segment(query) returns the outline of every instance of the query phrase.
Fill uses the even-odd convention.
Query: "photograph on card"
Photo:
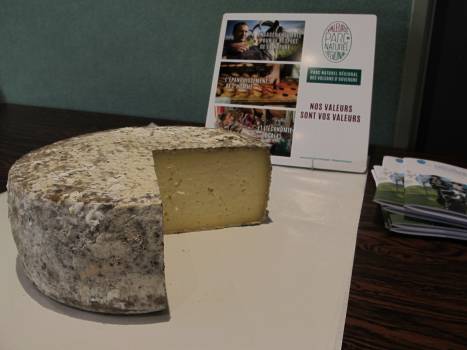
[[[222,62],[220,68],[217,82],[216,97],[215,103],[230,104],[256,105],[265,106],[280,106],[292,108],[296,107],[300,69],[298,64],[247,63],[238,63]]]
[[[247,108],[227,106],[216,106],[215,111],[216,127],[250,136],[257,138],[270,145],[271,155],[275,156],[290,157],[291,153],[295,111],[265,109],[259,108]]]
[[[227,21],[226,30],[222,55],[222,59],[249,60],[274,61],[290,61],[299,62],[301,59],[303,44],[305,21],[276,20],[231,20]]]

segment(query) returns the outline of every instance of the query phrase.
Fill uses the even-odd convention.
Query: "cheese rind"
[[[8,198],[10,222],[20,258],[26,275],[43,293],[56,300],[65,304],[87,310],[108,313],[140,313],[165,309],[167,304],[165,288],[161,212],[160,205],[121,207],[100,203],[83,203],[68,204],[33,198],[27,198],[15,190],[10,190]]]
[[[27,276],[42,292],[56,300],[75,307],[93,311],[111,313],[141,313],[161,310],[167,307],[164,271],[163,222],[162,202],[152,156],[153,150],[202,149],[207,150],[226,149],[256,149],[267,150],[266,146],[252,139],[214,129],[187,127],[149,127],[145,128],[126,128],[86,135],[58,142],[30,153],[16,162],[10,170],[7,187],[8,191],[9,216],[13,235],[18,248],[18,255]]]

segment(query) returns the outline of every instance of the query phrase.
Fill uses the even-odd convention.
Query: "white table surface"
[[[165,236],[166,275],[170,312],[141,316],[108,316],[77,310],[55,302],[44,296],[26,279],[16,259],[17,253],[11,234],[7,215],[6,194],[0,194],[0,350],[50,350],[97,349],[101,350],[190,349],[233,349],[237,350],[256,349],[311,349],[316,350],[337,349],[341,347],[359,216],[364,192],[365,175],[274,167],[269,206],[270,223],[257,226],[242,227]]]

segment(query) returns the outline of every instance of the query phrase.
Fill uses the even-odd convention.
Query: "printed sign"
[[[320,14],[227,14],[223,17],[206,123],[206,127],[216,127],[257,137],[270,145],[273,164],[357,172],[364,172],[367,165],[376,28],[376,17],[372,15]]]

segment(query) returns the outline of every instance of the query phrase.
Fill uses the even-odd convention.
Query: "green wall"
[[[201,1],[163,0],[76,0],[72,1],[44,0],[39,1],[13,0],[0,0],[0,93],[5,101],[10,103],[125,114],[130,115],[203,122],[205,117],[222,14],[228,12],[297,12],[370,13],[378,15],[378,24],[371,143],[391,145],[398,100],[411,5],[411,0],[353,0],[293,0],[243,1],[209,0]]]

